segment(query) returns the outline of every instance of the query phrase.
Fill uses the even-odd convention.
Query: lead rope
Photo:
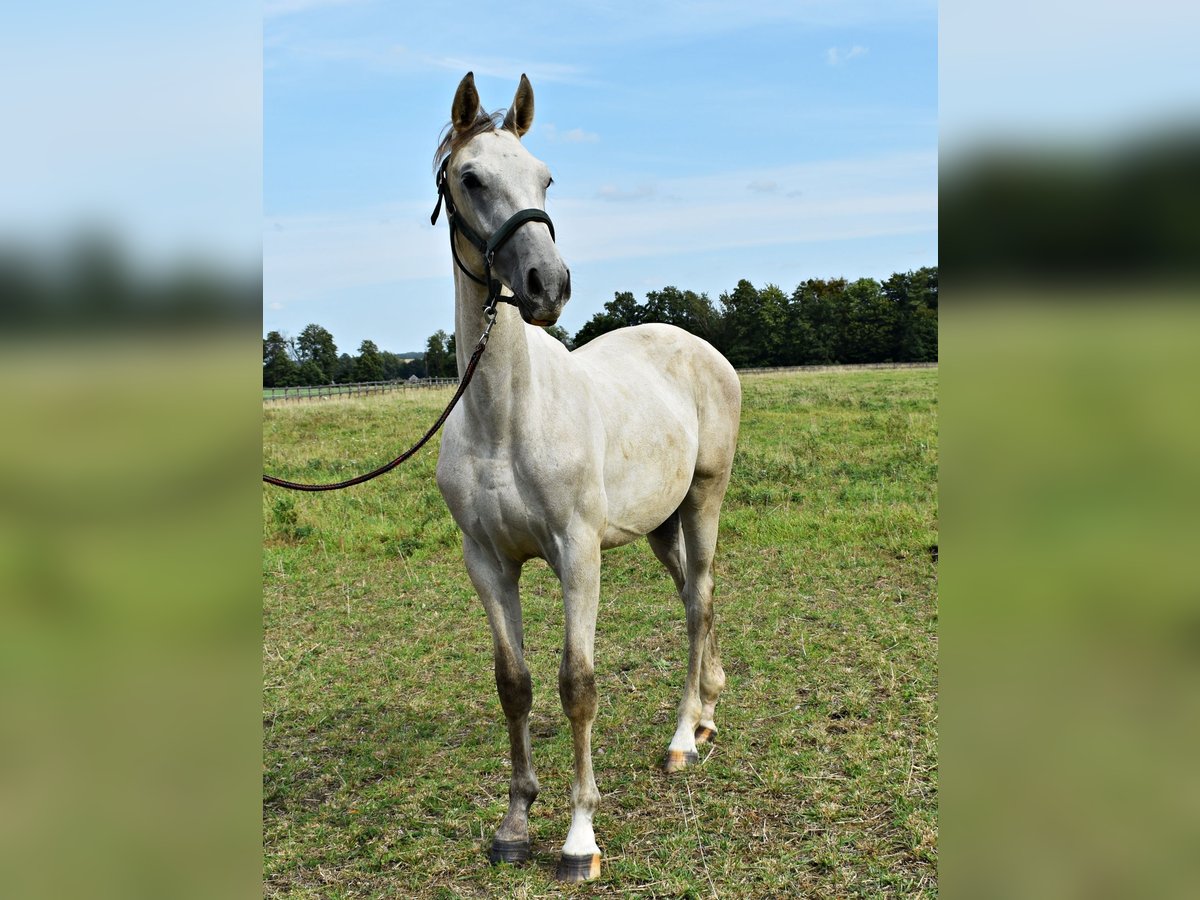
[[[339,490],[371,480],[391,470],[407,460],[425,445],[443,425],[452,410],[464,393],[486,348],[489,336],[496,319],[496,300],[489,290],[489,301],[484,311],[487,317],[487,324],[471,356],[457,390],[449,404],[434,424],[418,442],[399,456],[382,466],[364,474],[340,482],[319,484],[297,483],[265,474],[262,481],[282,488],[299,491],[313,492]]]

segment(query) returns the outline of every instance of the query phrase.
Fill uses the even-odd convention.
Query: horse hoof
[[[555,874],[556,880],[564,882],[577,882],[590,880],[596,878],[600,875],[601,863],[601,857],[600,853],[584,855],[571,855],[563,853],[560,858]]]
[[[715,729],[702,725],[698,725],[695,731],[695,740],[697,744],[704,744],[714,739],[717,733]]]
[[[668,750],[664,768],[665,772],[669,774],[682,770],[688,766],[698,763],[699,757],[697,751],[690,751]]]
[[[494,838],[488,853],[489,862],[493,865],[504,863],[519,865],[529,861],[531,854],[531,849],[529,840],[517,840],[511,841]]]

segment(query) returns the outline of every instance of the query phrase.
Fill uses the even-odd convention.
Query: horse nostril
[[[564,303],[571,297],[571,274],[569,268],[566,271],[566,279],[563,291],[561,297]]]
[[[532,267],[527,274],[527,286],[528,290],[531,295],[540,296],[545,292],[537,269]]]

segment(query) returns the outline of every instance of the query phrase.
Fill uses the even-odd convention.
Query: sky
[[[522,72],[529,75],[536,97],[535,123],[523,142],[555,175],[547,202],[563,257],[572,270],[573,295],[559,323],[572,334],[620,290],[638,297],[668,285],[707,293],[714,301],[742,278],[791,290],[807,277],[879,277],[937,263],[937,7],[926,0],[699,3],[388,3],[381,0],[267,0],[263,26],[263,329],[295,334],[312,321],[331,330],[340,351],[354,353],[365,338],[392,352],[422,349],[433,331],[453,328],[453,283],[445,220],[429,225],[435,194],[431,159],[460,78],[473,70],[483,104],[489,110],[508,107]]]

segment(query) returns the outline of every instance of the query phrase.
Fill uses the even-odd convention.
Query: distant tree
[[[573,342],[575,347],[580,347],[602,334],[624,327],[641,324],[643,312],[631,292],[616,292],[612,301],[606,302],[603,312],[595,314],[576,334]]]
[[[317,362],[312,359],[308,359],[303,362],[299,366],[297,379],[299,384],[313,386],[321,385],[329,383],[328,378]]]
[[[439,330],[428,338],[425,356],[425,366],[428,377],[452,377],[457,369],[457,363],[451,347],[451,337],[443,330]]]
[[[668,285],[661,290],[647,293],[640,320],[644,322],[661,322],[674,325],[716,344],[720,337],[719,315],[706,294],[700,294]]]
[[[814,364],[817,352],[816,341],[812,326],[805,314],[804,295],[799,285],[783,303],[783,317],[778,351],[779,365],[786,366],[796,366]]]
[[[894,340],[894,356],[897,361],[936,361],[938,357],[937,340],[938,273],[937,267],[925,267],[915,271],[893,274],[882,286],[883,293],[894,304],[896,321]]]
[[[380,355],[383,369],[383,380],[388,381],[392,381],[402,378],[405,365],[404,360],[396,354],[389,351],[380,351]]]
[[[372,340],[362,340],[354,366],[354,380],[358,382],[379,381],[383,380],[383,366],[378,347]]]
[[[769,285],[760,293],[747,279],[741,279],[733,291],[720,295],[724,319],[723,351],[730,363],[739,368],[771,365],[777,357],[778,347],[781,341],[780,329],[786,316],[786,297],[777,286]]]
[[[297,367],[288,352],[288,341],[279,331],[271,331],[263,340],[263,387],[280,387],[293,386],[299,383]]]
[[[879,283],[869,278],[862,278],[851,284],[846,293],[846,315],[845,358],[841,361],[849,363],[870,363],[894,361],[896,322],[896,306],[885,296]]]
[[[338,358],[333,380],[339,384],[351,383],[354,379],[355,361],[348,353],[341,353]]]
[[[572,349],[571,336],[561,326],[555,325],[551,325],[544,329],[549,335],[562,343],[568,350]]]
[[[846,315],[845,296],[847,285],[845,279],[809,279],[799,285],[793,293],[790,305],[800,307],[795,313],[808,327],[809,351],[801,357],[800,365],[829,365],[843,361],[845,338],[845,323]]]
[[[759,351],[759,366],[778,366],[785,365],[784,352],[787,336],[786,332],[789,316],[789,297],[778,285],[768,284],[758,292],[762,335]]]
[[[334,380],[338,361],[338,355],[332,334],[324,328],[316,324],[308,324],[295,339],[296,358],[304,371],[306,362],[314,365],[308,369],[317,380],[308,383],[316,384],[327,383]]]

